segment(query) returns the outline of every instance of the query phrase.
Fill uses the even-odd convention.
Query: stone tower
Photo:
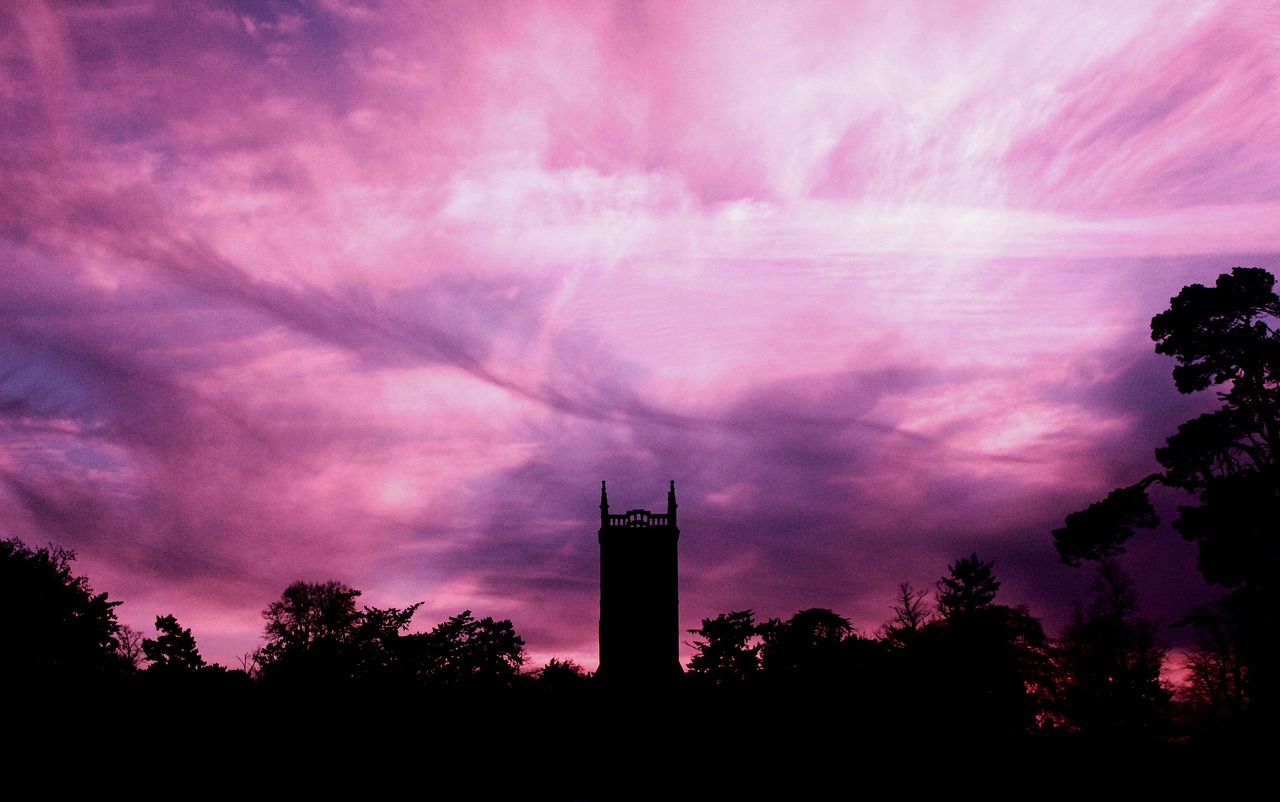
[[[600,546],[600,607],[599,640],[600,660],[596,676],[611,683],[649,683],[677,677],[683,672],[679,658],[678,567],[677,544],[679,535],[674,485],[671,481],[665,515],[638,509],[621,514],[610,514],[606,487],[602,480],[600,510],[601,520],[598,538]]]

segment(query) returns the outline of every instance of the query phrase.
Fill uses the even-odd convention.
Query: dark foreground
[[[567,799],[914,799],[923,794],[1018,799],[1100,794],[1141,799],[1272,793],[1277,755],[1275,729],[1260,726],[1183,738],[1089,738],[1064,734],[1008,737],[985,732],[980,722],[945,720],[920,714],[896,718],[888,711],[859,710],[801,694],[746,698],[706,694],[615,692],[453,694],[372,692],[348,693],[162,693],[26,694],[9,688],[5,784],[33,788],[27,799],[53,791],[183,796],[261,799],[317,795],[323,798]]]

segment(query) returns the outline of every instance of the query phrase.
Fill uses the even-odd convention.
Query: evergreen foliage
[[[0,664],[6,685],[30,683],[42,685],[109,680],[127,675],[133,667],[119,651],[121,628],[114,611],[119,602],[109,600],[106,593],[94,593],[87,578],[73,574],[74,552],[53,546],[33,549],[16,538],[0,541],[0,626],[5,633],[10,653]]]
[[[1163,470],[1112,492],[1103,500],[1065,518],[1065,525],[1052,533],[1061,561],[1071,566],[1120,554],[1136,528],[1152,528],[1160,522],[1146,493],[1156,483],[1183,492],[1190,502],[1180,506],[1172,528],[1199,548],[1198,568],[1207,582],[1227,590],[1220,612],[1234,617],[1238,658],[1243,666],[1238,675],[1246,707],[1256,702],[1272,715],[1280,701],[1280,511],[1280,300],[1274,290],[1275,277],[1262,269],[1237,267],[1219,277],[1212,287],[1190,284],[1171,299],[1169,308],[1153,317],[1150,329],[1156,352],[1176,359],[1173,377],[1179,393],[1214,390],[1220,407],[1181,425],[1154,454]],[[1210,620],[1201,615],[1192,615],[1189,622]]]

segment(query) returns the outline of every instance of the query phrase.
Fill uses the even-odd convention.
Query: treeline
[[[832,782],[866,772],[918,792],[967,786],[966,771],[1064,787],[1141,772],[1147,791],[1163,782],[1151,772],[1180,771],[1187,758],[1237,778],[1264,764],[1243,759],[1244,749],[1274,742],[1274,733],[1249,720],[1247,702],[1224,675],[1233,658],[1208,644],[1192,658],[1191,684],[1177,690],[1160,678],[1167,653],[1154,626],[1139,617],[1132,584],[1113,558],[1101,561],[1093,592],[1059,638],[1050,638],[1027,608],[1000,604],[994,565],[973,554],[955,561],[931,589],[901,585],[889,619],[876,633],[862,634],[832,610],[811,607],[784,619],[756,620],[750,609],[718,614],[688,633],[694,653],[685,673],[646,684],[611,685],[567,659],[532,667],[513,623],[461,612],[423,632],[407,631],[418,606],[382,609],[359,605],[360,591],[339,582],[295,582],[264,609],[263,645],[234,669],[206,662],[192,634],[171,615],[158,616],[153,636],[135,632],[117,622],[114,602],[72,571],[73,553],[53,547],[33,549],[14,539],[0,541],[0,584],[9,653],[0,661],[9,733],[19,736],[8,753],[11,776],[28,776],[36,765],[46,780],[96,762],[104,774],[144,759],[152,776],[187,785],[196,775],[259,795],[299,792],[397,793],[404,774],[415,766],[428,787],[481,799],[528,793],[582,800],[677,794],[676,798],[779,798],[830,793]]]
[[[409,633],[411,619],[422,603],[403,608],[376,608],[357,604],[362,592],[337,581],[295,582],[264,609],[263,646],[243,657],[237,669],[204,661],[191,630],[181,626],[173,615],[156,616],[156,636],[148,637],[119,622],[114,609],[120,604],[92,590],[87,578],[72,572],[73,552],[54,546],[32,549],[18,539],[0,540],[0,585],[4,592],[3,616],[15,658],[0,662],[0,676],[8,687],[91,687],[132,680],[134,687],[242,688],[251,683],[275,688],[312,690],[418,684],[444,688],[488,689],[508,687],[520,681],[525,660],[524,643],[509,620],[476,619],[468,609],[425,632]],[[587,674],[571,661],[553,661],[536,675]]]
[[[1100,565],[1090,600],[1075,607],[1073,618],[1059,638],[1050,638],[1027,607],[999,604],[994,564],[972,555],[956,560],[931,592],[902,583],[889,620],[873,635],[858,633],[847,619],[824,607],[803,610],[785,620],[755,621],[751,610],[721,614],[692,631],[696,651],[688,667],[689,681],[722,696],[757,697],[782,706],[813,704],[855,715],[859,725],[887,735],[959,725],[969,738],[984,743],[1039,739],[1084,738],[1130,744],[1172,742],[1207,732],[1209,722],[1240,713],[1235,697],[1222,695],[1214,674],[1224,658],[1208,645],[1191,655],[1187,686],[1177,688],[1163,676],[1170,653],[1154,624],[1141,618],[1132,581],[1112,558]]]
[[[970,737],[985,740],[1077,736],[1130,742],[1165,742],[1220,733],[1247,722],[1248,702],[1231,645],[1209,636],[1189,658],[1186,686],[1177,689],[1162,677],[1169,654],[1154,625],[1140,618],[1133,584],[1113,557],[1100,561],[1091,599],[1079,605],[1061,637],[1051,639],[1028,609],[1000,604],[994,565],[972,554],[955,561],[931,590],[901,584],[888,621],[874,634],[858,633],[846,618],[829,609],[805,609],[786,619],[756,620],[751,609],[722,613],[689,632],[694,653],[682,679],[617,689],[601,687],[592,673],[568,659],[529,667],[524,642],[511,621],[475,617],[468,609],[423,632],[408,632],[419,605],[383,609],[359,605],[360,591],[339,582],[295,582],[264,609],[263,645],[233,669],[204,661],[191,631],[170,615],[157,616],[155,636],[145,636],[117,622],[114,603],[72,572],[73,553],[53,547],[32,549],[15,539],[0,541],[0,578],[12,657],[1,664],[5,687],[61,692],[203,693],[223,699],[272,692],[321,704],[361,693],[391,694],[407,705],[416,699],[449,704],[540,696],[568,706],[598,702],[613,691],[714,709],[783,716],[822,710],[856,714],[856,726],[871,732],[899,732],[934,722],[961,722]]]

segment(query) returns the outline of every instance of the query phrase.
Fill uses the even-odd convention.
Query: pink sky
[[[994,560],[1003,603],[1025,605],[1056,636],[1092,575],[1058,565],[1050,533],[1067,514],[1154,470],[1153,448],[1212,399],[1178,396],[1147,324],[1186,283],[1210,283],[1233,266],[1280,267],[1280,6],[1251,2],[649,2],[211,2],[6,3],[0,13],[0,535],[75,549],[77,570],[119,602],[119,619],[149,636],[165,613],[193,630],[204,657],[231,667],[260,643],[263,610],[291,581],[340,579],[378,608],[424,602],[414,626],[424,630],[462,611],[512,620],[535,667],[554,656],[596,666],[599,481],[607,480],[614,509],[662,509],[672,479],[680,502],[681,627],[747,607],[762,619],[828,606],[870,636],[889,617],[898,582],[929,588],[959,556]],[[1169,624],[1205,593],[1190,547],[1166,529],[1138,536],[1126,561],[1149,617]]]

